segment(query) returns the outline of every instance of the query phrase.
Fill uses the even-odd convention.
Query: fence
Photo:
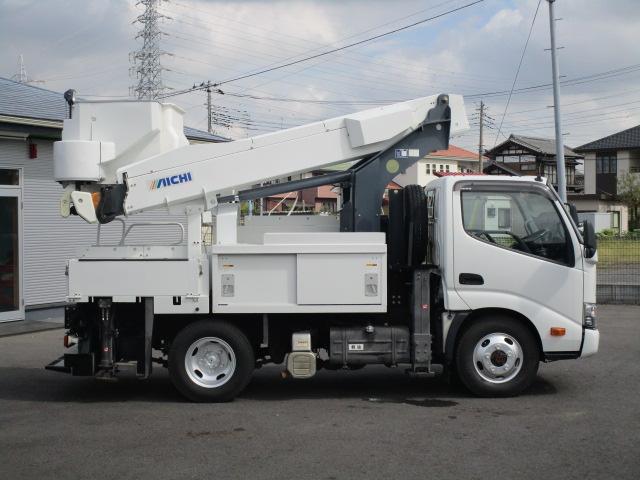
[[[609,303],[640,304],[640,236],[636,233],[623,236],[599,236],[598,242],[597,289],[597,303]]]

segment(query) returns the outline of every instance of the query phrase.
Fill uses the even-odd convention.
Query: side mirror
[[[583,227],[584,231],[583,235],[585,250],[584,255],[587,259],[591,258],[596,254],[597,248],[597,238],[595,232],[594,226],[586,219],[583,223]]]
[[[566,204],[569,210],[569,214],[572,219],[577,226],[580,222],[579,217],[578,219],[578,214],[576,206],[573,204],[568,203]]]

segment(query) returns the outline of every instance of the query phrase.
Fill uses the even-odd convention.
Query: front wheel
[[[531,385],[535,379],[539,363],[539,349],[536,339],[527,327],[518,321],[507,316],[495,315],[496,316],[478,318],[461,334],[456,352],[456,371],[462,383],[473,393],[480,396],[516,396]]]
[[[223,402],[233,400],[246,386],[250,380],[255,364],[253,348],[245,335],[236,326],[223,322],[203,320],[189,325],[180,331],[172,343],[169,355],[169,370],[171,381],[179,392],[190,400],[198,402]]]

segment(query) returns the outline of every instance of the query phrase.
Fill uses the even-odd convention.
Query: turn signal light
[[[550,330],[550,335],[553,336],[564,336],[566,333],[566,329],[562,327],[551,327]]]
[[[101,193],[99,192],[92,192],[92,194],[91,194],[93,206],[97,209],[99,203],[101,198]]]

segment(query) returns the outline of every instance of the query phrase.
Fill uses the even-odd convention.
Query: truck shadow
[[[279,367],[270,366],[256,371],[250,384],[236,401],[275,401],[280,402],[305,399],[342,399],[361,400],[371,403],[399,403],[420,406],[442,407],[456,405],[458,401],[474,398],[455,382],[448,382],[440,377],[426,379],[409,377],[401,369],[387,369],[383,367],[370,367],[357,371],[319,372],[315,377],[305,380],[281,379]],[[86,403],[139,401],[144,402],[186,402],[172,386],[166,371],[158,369],[150,379],[141,381],[132,376],[123,377],[116,382],[105,382],[85,377],[74,377],[38,369],[20,368],[0,368],[0,400],[43,402]],[[539,376],[524,396],[552,395],[557,393],[556,386]]]

